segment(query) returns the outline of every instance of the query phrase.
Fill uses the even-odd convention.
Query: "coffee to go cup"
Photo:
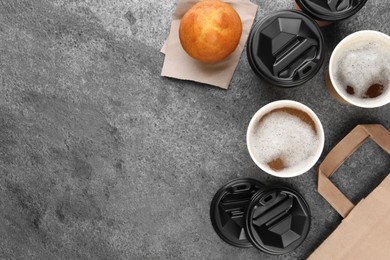
[[[358,12],[365,4],[368,0],[329,0],[325,1],[311,0],[295,0],[295,7],[297,10],[301,10],[317,21],[320,26],[325,26],[335,22],[341,21],[346,19],[352,16]]]
[[[324,131],[321,122],[314,112],[306,106],[298,102],[289,100],[280,100],[268,104],[258,110],[252,118],[248,127],[246,140],[249,153],[256,165],[268,174],[279,177],[292,177],[300,175],[306,172],[313,167],[318,160],[322,152],[324,145]]]
[[[326,77],[326,84],[330,93],[340,102],[349,104],[365,108],[373,108],[385,105],[390,102],[390,36],[380,32],[368,30],[356,32],[348,36],[341,41],[332,52]]]
[[[306,82],[316,75],[322,65],[324,58],[324,38],[320,29],[314,20],[301,12],[288,10],[276,12],[269,15],[259,21],[254,25],[248,38],[247,51],[247,56],[249,64],[256,75],[274,85],[285,88],[298,86]]]

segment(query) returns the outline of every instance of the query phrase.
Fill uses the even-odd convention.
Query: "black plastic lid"
[[[321,67],[324,60],[324,39],[321,30],[315,21],[307,15],[300,12],[288,10],[289,11],[280,11],[269,15],[256,23],[252,29],[248,39],[247,54],[249,63],[255,73],[269,82],[275,85],[283,87],[294,87],[303,84],[312,78],[318,71]]]
[[[290,252],[299,246],[305,240],[310,228],[310,210],[304,198],[298,193],[291,189],[283,187],[275,187],[258,191],[252,198],[247,210],[245,217],[245,228],[248,238],[255,247],[264,252],[271,254],[282,254]]]
[[[320,0],[296,0],[296,2],[301,9],[315,19],[325,21],[333,22],[342,20],[346,19],[350,17],[359,11],[365,4],[368,0],[326,0],[328,1]]]
[[[265,186],[262,183],[256,180],[248,178],[242,178],[231,181],[217,191],[211,203],[210,214],[212,224],[216,232],[225,242],[238,247],[250,247],[253,245],[247,240],[244,228],[244,218],[246,209],[253,195]]]

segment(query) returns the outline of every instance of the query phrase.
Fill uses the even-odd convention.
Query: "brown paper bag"
[[[390,155],[390,133],[381,125],[357,125],[341,142],[337,144],[320,165],[318,175],[318,191],[336,210],[344,219],[334,232],[316,249],[309,259],[314,260],[329,259],[333,260],[340,259],[346,260],[350,259],[356,260],[361,259],[368,260],[372,259],[377,260],[385,260],[390,259],[390,175],[387,176],[377,188],[355,206],[329,179],[329,178],[351,154],[369,138],[375,142]]]

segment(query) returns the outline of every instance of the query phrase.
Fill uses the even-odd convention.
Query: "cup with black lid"
[[[302,11],[310,16],[317,21],[320,26],[326,26],[332,23],[342,21],[349,18],[357,13],[365,4],[368,0],[330,0],[326,1],[322,0],[295,0],[294,4],[296,9]]]
[[[315,76],[323,64],[324,58],[324,38],[320,29],[314,20],[301,12],[290,10],[286,10],[273,13],[260,20],[254,25],[248,38],[247,51],[248,61],[252,69],[257,76],[276,86],[284,88],[295,87],[303,84]]]

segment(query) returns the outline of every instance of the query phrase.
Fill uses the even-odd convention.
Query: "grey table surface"
[[[167,36],[176,1],[126,0],[75,1],[71,0],[1,0],[0,8],[0,259],[305,259],[337,226],[342,219],[316,191],[316,169],[330,149],[359,123],[379,123],[390,129],[390,105],[375,109],[364,109],[340,104],[329,95],[324,85],[324,76],[330,52],[343,37],[358,30],[371,29],[390,34],[390,9],[388,1],[369,0],[364,8],[352,18],[323,29],[328,49],[324,66],[312,80],[295,89],[280,89],[265,83],[254,74],[243,53],[228,91],[197,83],[160,77],[164,56],[159,51]],[[278,256],[267,255],[253,248],[245,249],[236,248],[223,242],[213,230],[209,217],[209,205],[214,194],[225,182],[239,177],[254,177],[268,184],[277,182],[299,190],[307,200],[312,212],[312,225],[309,235],[301,246],[289,254]],[[304,175],[289,179],[280,179],[269,176],[257,168],[248,154],[245,141],[246,128],[252,115],[263,105],[279,99],[292,99],[306,104],[316,112],[324,126],[326,138],[324,151],[318,163]],[[333,179],[355,203],[368,194],[387,174],[390,168],[390,158],[374,142],[368,142],[343,164]],[[292,1],[257,0],[253,2],[259,5],[257,19],[280,9],[292,9]]]

